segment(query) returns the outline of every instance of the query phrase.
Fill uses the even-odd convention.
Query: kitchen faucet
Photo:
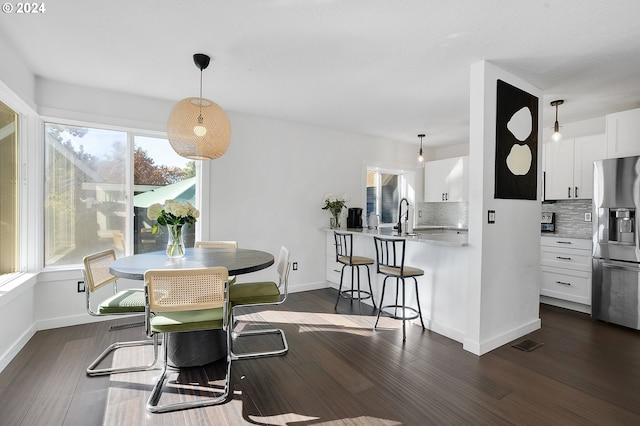
[[[404,201],[406,204],[406,216],[405,220],[409,221],[409,206],[410,208],[409,202],[407,198],[402,198],[399,205],[398,212],[398,218],[397,229],[398,235],[402,235],[402,215],[403,217],[402,209],[402,205]]]

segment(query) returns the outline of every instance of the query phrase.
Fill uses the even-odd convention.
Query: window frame
[[[367,172],[372,171],[377,172],[376,185],[376,203],[375,212],[382,220],[381,213],[381,174],[388,174],[398,176],[399,198],[407,198],[411,206],[415,207],[415,181],[416,171],[405,167],[395,167],[392,165],[382,165],[364,164],[363,169],[364,190],[363,198],[365,201],[365,207],[368,203],[367,194]],[[395,222],[380,222],[378,227],[392,227],[398,224]]]
[[[26,274],[33,274],[39,271],[41,255],[37,248],[40,241],[42,218],[42,208],[39,195],[41,189],[42,163],[41,146],[36,141],[41,140],[40,125],[40,118],[35,110],[12,91],[7,85],[0,81],[0,100],[17,114],[18,139],[17,156],[17,177],[18,183],[17,200],[18,222],[18,238],[16,250],[17,258],[17,272],[5,274],[0,274],[0,288],[9,289],[15,287],[15,283],[19,283],[23,281],[22,277]]]
[[[39,261],[38,266],[39,270],[47,272],[81,268],[81,263],[45,266],[45,255],[44,250],[45,244],[44,209],[45,190],[44,183],[46,174],[45,165],[45,155],[46,145],[44,141],[46,124],[51,124],[63,126],[85,127],[103,130],[125,132],[126,138],[127,156],[128,160],[125,166],[125,188],[127,192],[125,196],[126,203],[125,214],[127,218],[133,218],[134,211],[133,200],[134,187],[133,168],[134,142],[136,136],[167,139],[166,132],[150,130],[78,120],[67,119],[50,116],[40,116],[40,129],[41,161],[41,174],[40,179],[42,183],[39,193],[41,218],[40,223]],[[202,186],[203,179],[207,179],[209,175],[209,166],[205,162],[196,160],[196,207],[202,212],[202,206],[208,204],[208,199],[202,191]],[[124,256],[134,255],[134,246],[133,231],[134,223],[132,219],[125,222],[125,232],[128,237],[125,241],[125,251]],[[202,225],[203,219],[196,221],[195,231],[196,239],[203,239],[203,229],[208,230],[208,227]]]

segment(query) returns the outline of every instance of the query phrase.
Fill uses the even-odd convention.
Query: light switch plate
[[[488,223],[490,224],[494,224],[495,222],[495,210],[488,210]]]
[[[590,212],[586,212],[584,215],[584,221],[587,222],[592,222],[592,213]]]

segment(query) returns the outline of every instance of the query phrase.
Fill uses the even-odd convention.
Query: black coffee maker
[[[362,221],[362,208],[356,208],[348,208],[347,224],[347,228],[363,228]]]

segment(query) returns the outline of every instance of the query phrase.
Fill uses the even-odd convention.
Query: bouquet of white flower
[[[167,226],[168,231],[168,239],[166,251],[167,255],[171,258],[175,258],[184,256],[185,252],[182,229],[185,224],[193,225],[199,216],[199,211],[192,205],[189,202],[181,203],[174,200],[165,200],[164,207],[158,203],[153,204],[147,208],[147,215],[149,219],[156,220],[152,230],[153,235],[157,232],[159,225]]]
[[[190,202],[182,203],[172,200],[166,200],[164,206],[158,203],[153,204],[148,207],[147,214],[148,218],[157,221],[153,228],[152,233],[156,233],[159,225],[165,226],[170,225],[186,225],[184,224],[194,225],[200,213]]]

